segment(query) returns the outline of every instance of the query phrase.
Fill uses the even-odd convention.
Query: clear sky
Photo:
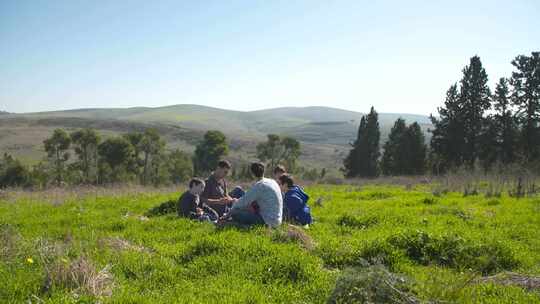
[[[460,79],[462,68],[475,53],[481,57],[493,85],[499,77],[511,75],[512,67],[510,61],[517,55],[540,50],[540,1],[460,1],[296,1],[292,0],[252,1],[95,1],[91,0],[41,1],[0,0],[0,110],[23,112],[94,107],[160,106],[187,103],[241,110],[249,110],[287,106],[329,106],[364,112],[373,104],[379,112],[432,113],[443,101],[445,92],[452,83]]]

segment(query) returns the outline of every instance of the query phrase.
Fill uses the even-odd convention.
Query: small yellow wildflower
[[[35,261],[31,258],[29,256],[26,260],[27,263],[29,264],[33,264],[34,262]]]

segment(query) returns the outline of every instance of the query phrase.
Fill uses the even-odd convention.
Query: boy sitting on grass
[[[283,204],[284,209],[283,216],[287,221],[305,226],[313,223],[309,206],[307,205],[309,197],[302,188],[295,184],[293,178],[287,174],[283,174],[278,178],[278,183],[284,195]]]
[[[181,216],[196,220],[203,221],[217,222],[218,218],[219,218],[217,212],[205,204],[200,203],[200,194],[204,191],[205,187],[205,182],[198,178],[193,178],[189,183],[189,190],[183,193],[179,199],[178,204],[177,210],[179,216]]]
[[[265,165],[261,163],[252,163],[250,166],[251,173],[255,178],[255,182],[252,186],[241,198],[233,200],[233,204],[230,213],[225,216],[222,220],[222,224],[230,217],[233,222],[242,225],[266,225],[273,228],[281,225],[282,219],[282,212],[283,204],[282,195],[279,187],[276,181],[264,177]],[[256,201],[256,206],[252,203]]]

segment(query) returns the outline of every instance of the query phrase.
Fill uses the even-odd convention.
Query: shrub
[[[409,282],[403,277],[392,273],[382,266],[377,265],[363,268],[352,268],[346,269],[338,279],[330,297],[327,303],[415,303],[418,302],[409,291]]]
[[[388,242],[376,240],[371,242],[365,246],[360,250],[359,255],[360,259],[357,259],[357,265],[361,265],[364,261],[371,265],[376,265],[380,264],[384,265],[393,271],[401,256]]]
[[[460,257],[459,264],[466,268],[471,268],[481,272],[484,275],[496,273],[505,270],[512,270],[520,266],[520,262],[515,256],[511,249],[509,248],[501,242],[494,242],[487,244],[479,244],[466,246],[463,253]]]
[[[262,268],[265,273],[261,277],[263,285],[264,284],[279,282],[283,283],[298,282],[309,282],[310,279],[308,267],[304,261],[287,255],[286,257],[271,259],[261,263]]]
[[[326,266],[339,268],[342,269],[349,267],[353,267],[380,264],[382,264],[393,270],[399,261],[404,255],[386,241],[376,240],[360,246],[353,247],[349,245],[339,246],[327,244],[317,249],[319,255],[324,261]]]
[[[500,204],[500,200],[496,199],[492,199],[488,201],[487,204],[489,206],[493,206],[498,205]]]
[[[11,156],[5,153],[3,157],[0,161],[0,188],[11,187],[16,187],[27,186],[30,181],[30,173],[26,166],[23,165],[20,161],[15,159]]]
[[[437,200],[434,198],[424,198],[422,201],[423,204],[428,205],[433,205],[437,203]]]
[[[386,199],[392,197],[393,197],[393,195],[392,193],[382,192],[370,192],[365,195],[364,199],[369,200],[379,200]]]
[[[460,269],[465,269],[470,268],[483,274],[488,274],[503,270],[511,270],[519,266],[519,262],[515,257],[512,251],[502,243],[479,244],[464,239],[456,235],[451,234],[449,235],[436,236],[422,231],[410,231],[405,233],[393,236],[387,240],[393,246],[404,251],[407,256],[412,260],[422,265],[435,264]]]
[[[358,250],[357,250],[348,244],[333,243],[323,243],[317,249],[317,254],[322,258],[324,262],[327,267],[338,268],[343,268],[351,266],[359,265],[358,256]]]
[[[289,242],[293,242],[297,243],[304,248],[308,250],[313,250],[316,244],[313,240],[302,228],[292,225],[288,225],[284,228],[278,229],[274,231],[273,230],[272,239],[277,242],[281,242],[285,243]]]
[[[337,223],[337,224],[341,226],[345,226],[360,229],[366,229],[379,223],[379,219],[377,217],[373,216],[357,217],[349,215],[344,215],[340,217],[339,216]]]
[[[157,206],[152,208],[144,214],[148,217],[160,216],[172,213],[176,213],[177,211],[177,201],[173,200],[169,200],[165,202],[164,202]]]
[[[198,257],[202,257],[212,255],[223,251],[228,247],[221,242],[219,242],[215,239],[209,238],[205,238],[207,239],[202,239],[198,240],[195,244],[190,247],[183,253],[177,258],[180,263],[188,263],[192,261]]]

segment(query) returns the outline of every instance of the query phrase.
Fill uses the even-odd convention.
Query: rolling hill
[[[348,148],[348,143],[354,140],[362,113],[327,107],[279,108],[247,112],[227,110],[197,105],[175,105],[155,108],[146,107],[93,109],[85,109],[17,114],[7,113],[0,115],[0,152],[7,152],[30,162],[43,158],[42,141],[56,128],[65,128],[70,130],[87,127],[95,128],[107,136],[119,133],[144,130],[149,127],[158,128],[171,147],[178,147],[191,152],[206,130],[215,129],[220,130],[228,136],[233,152],[232,158],[254,158],[255,143],[264,140],[266,134],[275,133],[295,137],[303,143],[304,150],[301,161],[310,166],[339,166]],[[397,117],[405,118],[408,123],[416,121],[422,125],[425,132],[430,125],[428,116],[394,113],[380,113],[379,117],[383,141]]]

